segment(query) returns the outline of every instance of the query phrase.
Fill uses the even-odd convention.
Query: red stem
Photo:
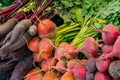
[[[28,2],[30,1],[28,0],[23,0],[21,1],[16,1],[11,5],[6,8],[5,8],[1,10],[0,9],[0,14],[2,17],[2,21],[1,22],[7,21],[14,12],[16,11]]]
[[[35,14],[32,14],[34,15],[30,17],[30,19],[33,23],[37,21],[36,16],[37,16],[41,15],[43,10],[47,8],[52,2],[52,0],[50,0],[44,5],[43,5],[41,9],[35,12]]]

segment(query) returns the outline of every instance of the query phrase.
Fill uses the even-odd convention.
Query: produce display
[[[0,80],[120,80],[120,50],[120,18],[119,13],[120,15],[120,1],[118,0],[61,0],[15,0],[9,4],[5,5],[5,3],[1,2],[0,7],[0,65]]]

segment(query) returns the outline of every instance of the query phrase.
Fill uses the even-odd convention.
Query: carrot
[[[47,71],[44,75],[42,79],[43,80],[53,80],[57,78],[56,74],[52,71]]]
[[[76,80],[71,72],[65,72],[61,78],[60,80]]]
[[[27,57],[19,61],[19,62],[14,69],[12,74],[10,80],[20,80],[26,75],[29,70],[33,68],[33,64],[32,66],[33,60],[31,56],[30,56],[28,57]]]
[[[28,32],[31,36],[35,36],[37,33],[37,26],[35,25],[31,25],[28,30]]]
[[[16,41],[19,37],[21,33],[25,31],[27,28],[28,30],[28,27],[32,25],[32,23],[29,19],[25,19],[21,21],[17,24],[16,25],[12,31],[10,33],[12,35],[8,36],[8,38],[6,39],[9,39],[10,36],[10,38],[9,42],[12,43]],[[7,34],[8,35],[9,35],[9,33]]]
[[[17,40],[17,41],[14,43],[13,44],[9,45],[9,42],[8,43],[6,43],[6,45],[2,46],[0,50],[0,57],[1,57],[1,60],[5,59],[9,55],[9,53],[14,51],[24,46],[24,45],[28,44],[26,42],[28,42],[32,38],[32,36],[30,36],[30,34],[26,32],[24,35],[21,36],[21,38]],[[8,44],[8,45],[7,44]],[[7,46],[6,46],[7,45]]]
[[[6,22],[0,25],[0,38],[4,37],[7,33],[13,29],[17,22],[12,18],[10,19]]]

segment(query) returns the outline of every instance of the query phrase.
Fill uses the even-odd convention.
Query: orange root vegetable
[[[50,59],[44,60],[42,61],[40,65],[40,67],[43,68],[41,69],[45,71],[45,72],[49,70],[54,66],[55,66],[57,62],[58,61],[54,59],[54,60],[53,62],[53,57],[48,58]]]
[[[96,72],[94,78],[94,80],[113,80],[109,77],[111,76],[108,76],[108,74],[104,72],[105,73],[100,72]]]
[[[40,41],[40,38],[39,37],[35,37],[31,39],[28,43],[28,48],[33,52],[38,52],[39,50],[38,49],[38,45]]]
[[[65,72],[61,78],[60,80],[76,80],[71,72]]]
[[[37,62],[42,62],[43,58],[41,58],[41,56],[37,53],[33,53],[32,56],[34,61]]]
[[[40,73],[40,70],[36,68],[31,69],[29,72],[28,72],[24,78],[24,80],[42,80],[43,75],[41,71]]]
[[[38,34],[40,38],[50,38],[54,36],[56,32],[56,27],[55,23],[48,19],[47,19],[40,21],[40,24],[38,26]]]
[[[65,57],[69,59],[71,59],[76,57],[78,53],[77,52],[71,52],[72,51],[76,50],[76,47],[73,45],[72,44],[68,44],[67,42],[63,42],[59,44],[58,48],[57,49],[55,53],[55,58],[59,59],[59,58],[62,58]],[[70,52],[70,53],[69,53]]]
[[[43,38],[39,43],[38,47],[40,56],[44,59],[47,59],[53,56],[53,52],[52,54],[53,50],[53,46],[48,42],[51,41],[47,38]]]
[[[76,64],[79,64],[78,60],[74,59],[72,59],[68,61],[67,64],[67,68],[69,69],[73,69]]]
[[[94,28],[95,30],[102,33],[102,39],[104,42],[104,43],[109,45],[114,44],[115,41],[119,35],[119,29],[115,26],[113,24],[110,24],[106,25],[103,29],[103,30],[96,29],[94,26]]]
[[[56,63],[56,64],[54,68],[55,68],[58,72],[65,73],[65,69],[64,71],[62,68],[66,68],[67,66],[67,65],[64,61],[60,60]],[[61,68],[57,68],[57,67],[61,67]]]
[[[44,75],[42,79],[43,80],[52,80],[57,79],[57,75],[52,71],[47,71]]]

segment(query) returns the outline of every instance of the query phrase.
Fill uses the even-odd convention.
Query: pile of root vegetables
[[[93,29],[98,32],[101,32],[102,38],[101,40],[95,40],[95,39],[91,37],[87,37],[84,42],[81,48],[78,48],[72,44],[66,42],[62,42],[57,46],[54,45],[50,39],[51,36],[49,35],[50,36],[41,37],[42,33],[39,33],[39,29],[41,29],[40,27],[44,24],[45,24],[43,19],[42,23],[43,22],[42,24],[40,23],[38,27],[38,36],[31,39],[28,43],[28,48],[33,52],[32,55],[34,63],[34,68],[29,71],[24,77],[24,80],[67,80],[120,80],[119,69],[120,69],[119,50],[120,37],[118,28],[112,24],[107,24],[109,25],[104,26],[103,30],[100,30],[93,26]],[[79,54],[84,54],[86,57],[86,59],[78,59]]]
[[[35,7],[34,12],[31,12],[27,13],[23,11],[15,14],[13,15],[14,12],[28,2],[30,1],[28,0],[22,0],[20,1],[16,1],[10,6],[0,11],[0,22],[1,20],[0,29],[0,80],[120,80],[120,58],[120,32],[118,28],[114,25],[112,24],[108,24],[104,26],[102,30],[98,29],[94,26],[91,26],[96,32],[101,33],[101,39],[96,40],[92,37],[88,37],[84,40],[83,45],[79,48],[74,45],[74,44],[66,42],[62,42],[57,45],[56,47],[55,43],[53,43],[52,39],[56,34],[57,28],[57,24],[51,20],[56,15],[53,10],[52,10],[45,12],[44,11],[52,2],[52,0],[48,0],[45,4],[44,2],[47,0],[38,0],[38,2],[35,2]],[[87,58],[83,59],[79,59],[79,54],[82,54]],[[18,5],[18,8],[13,8]]]

